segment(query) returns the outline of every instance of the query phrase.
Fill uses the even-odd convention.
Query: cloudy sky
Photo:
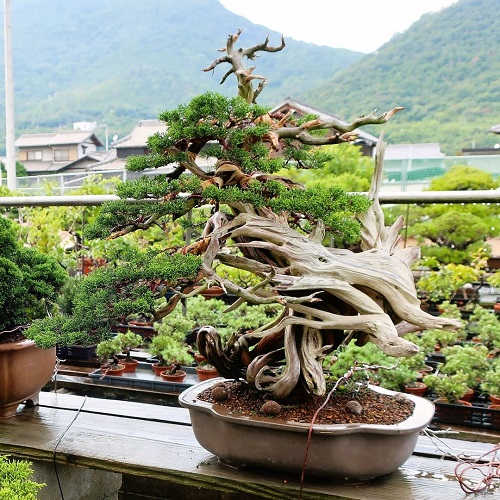
[[[394,34],[404,31],[425,13],[438,11],[457,2],[459,0],[358,0],[354,1],[338,0],[309,0],[302,2],[287,0],[218,0],[229,10],[248,19],[252,22],[282,33],[285,37],[289,37],[306,42],[368,53],[376,50],[391,39]]]

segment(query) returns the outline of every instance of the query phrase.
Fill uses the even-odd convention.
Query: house
[[[100,149],[105,146],[92,130],[61,130],[52,133],[23,134],[14,142],[17,149],[17,160],[25,166],[28,175],[34,175],[76,172],[85,172],[87,166],[103,159],[110,152]]]
[[[149,136],[159,132],[165,132],[166,129],[165,122],[155,119],[145,119],[138,122],[131,132],[122,138],[111,143],[111,152],[110,156],[92,165],[88,168],[95,171],[112,170],[121,170],[125,169],[126,157],[133,155],[141,155],[146,154],[150,151],[147,146],[147,140]]]
[[[334,119],[343,121],[338,117],[330,113],[300,102],[290,97],[287,97],[284,102],[272,109],[269,113],[281,113],[285,114],[292,110],[295,118],[300,118],[306,115],[316,115],[322,120],[326,121]],[[378,140],[378,138],[359,129],[357,129],[353,132],[359,136],[354,143],[360,146],[363,155],[372,157],[374,154],[374,150]]]

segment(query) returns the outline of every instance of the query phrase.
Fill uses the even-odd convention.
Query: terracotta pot
[[[39,391],[46,385],[53,373],[56,361],[56,348],[46,349],[37,348],[32,340],[27,340],[15,343],[0,344],[0,418],[6,418],[13,417],[19,404],[25,401],[30,404],[38,404]]]
[[[160,376],[162,372],[170,368],[171,370],[172,365],[159,365],[159,363],[154,363],[153,365],[152,363],[152,368],[155,374],[156,375]]]
[[[124,373],[133,373],[136,371],[138,364],[138,360],[135,360],[128,362],[124,360],[121,360],[120,363],[124,365],[125,369],[124,368]]]
[[[489,409],[500,410],[500,404],[490,404],[488,407]]]
[[[448,404],[458,405],[467,406],[471,407],[472,405],[471,403],[462,399],[460,400],[455,401],[454,403],[449,403],[449,401],[445,398],[440,397],[436,399],[435,398],[435,403]]]
[[[206,361],[206,358],[200,354],[198,353],[194,353],[194,358],[195,360],[198,364],[204,362],[202,361]]]
[[[467,392],[462,396],[461,400],[464,401],[468,401],[470,402],[475,394],[475,392],[474,390],[469,388]]]
[[[103,376],[122,376],[122,375],[125,371],[125,365],[121,364],[118,364],[119,368],[114,369],[110,369],[105,366],[101,366],[101,371],[103,374]]]
[[[201,292],[201,295],[206,298],[210,298],[219,297],[223,295],[224,295],[224,290],[219,286],[213,286],[211,287],[206,289],[205,291]]]
[[[500,404],[500,396],[490,394],[489,397],[490,400],[492,404]]]
[[[288,422],[273,418],[242,416],[226,412],[224,407],[197,399],[199,393],[226,379],[217,378],[196,384],[181,393],[179,397],[179,405],[189,409],[193,432],[200,445],[223,461],[237,466],[242,464],[288,471],[301,474],[310,427],[309,423]],[[395,425],[361,424],[348,424],[314,425],[309,449],[307,473],[334,478],[368,479],[392,473],[412,455],[420,430],[428,425],[434,415],[434,405],[426,399],[410,395],[406,396],[415,403],[414,413],[407,420]],[[373,386],[375,391],[393,396],[396,392]]]
[[[87,275],[88,274],[92,271],[99,267],[103,267],[106,263],[106,259],[104,258],[99,258],[83,257],[82,260],[82,268],[83,274]]]
[[[427,391],[428,386],[422,382],[416,382],[411,386],[405,386],[404,392],[409,394],[413,394],[417,396],[423,397]]]
[[[195,367],[198,377],[200,381],[203,381],[219,377],[219,373],[218,372],[215,368],[207,369],[204,368],[203,365],[199,365]]]
[[[187,373],[185,371],[181,370],[177,370],[174,374],[169,374],[166,370],[160,373],[161,378],[165,381],[176,382],[183,382],[184,378],[185,378]]]

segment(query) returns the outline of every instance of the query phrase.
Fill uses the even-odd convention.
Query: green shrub
[[[31,480],[33,474],[32,463],[24,460],[12,460],[0,455],[0,500],[36,500],[39,491],[46,483],[37,483]]]

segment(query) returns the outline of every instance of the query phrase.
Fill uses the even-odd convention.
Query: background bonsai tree
[[[17,238],[17,232],[11,221],[0,215],[0,331],[9,330],[21,325],[26,325],[34,319],[42,317],[53,311],[58,292],[67,280],[67,274],[54,258],[48,256],[35,249],[23,247]]]
[[[127,169],[136,171],[174,164],[171,173],[120,183],[116,191],[123,200],[106,204],[92,225],[87,226],[87,237],[114,239],[138,230],[160,227],[167,231],[169,221],[185,219],[189,225],[189,212],[208,206],[210,211],[199,238],[178,249],[167,242],[163,248],[127,255],[127,264],[92,272],[92,279],[105,303],[91,312],[94,320],[107,323],[127,308],[127,301],[152,313],[157,321],[166,317],[182,299],[199,293],[213,283],[240,297],[228,310],[237,308],[245,301],[251,304],[281,304],[284,312],[276,319],[249,332],[241,333],[223,345],[214,326],[206,326],[198,331],[198,348],[223,377],[245,377],[249,384],[281,401],[296,393],[325,394],[326,386],[322,365],[323,359],[349,335],[361,344],[371,341],[389,356],[409,356],[419,349],[401,336],[407,332],[430,328],[457,329],[458,320],[430,316],[421,310],[409,265],[419,258],[418,249],[396,250],[403,218],[386,228],[377,195],[382,176],[384,142],[380,139],[376,167],[369,195],[348,194],[338,187],[315,186],[309,190],[277,172],[284,168],[317,169],[330,157],[319,147],[354,141],[357,127],[386,123],[401,107],[378,115],[370,113],[347,123],[338,119],[325,120],[309,116],[299,120],[288,114],[272,114],[255,102],[266,80],[245,66],[245,59],[254,60],[258,52],[278,52],[286,45],[270,46],[268,40],[249,48],[236,48],[241,31],[228,37],[224,54],[205,69],[210,71],[223,64],[230,65],[222,81],[234,75],[238,85],[238,97],[230,98],[210,92],[159,116],[166,124],[166,130],[148,139],[149,155],[128,158]],[[254,273],[259,282],[246,288],[216,273],[218,263]],[[342,245],[359,244],[362,252],[324,247],[325,237]],[[169,290],[174,292],[172,299],[161,302]],[[206,169],[207,157],[214,160]]]

